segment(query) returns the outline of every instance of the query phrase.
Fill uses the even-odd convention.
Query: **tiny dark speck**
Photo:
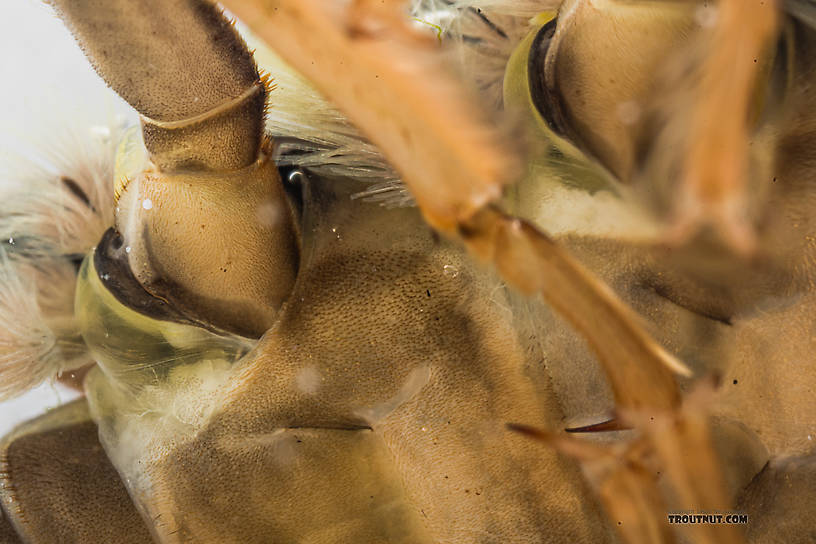
[[[428,297],[431,297],[430,291],[426,289],[426,293]]]
[[[734,379],[733,382],[734,385],[738,384],[738,380],[736,379]]]

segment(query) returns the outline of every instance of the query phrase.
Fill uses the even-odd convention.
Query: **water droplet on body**
[[[459,275],[459,271],[455,266],[451,265],[444,265],[443,268],[443,274],[448,277],[451,278],[455,278]]]

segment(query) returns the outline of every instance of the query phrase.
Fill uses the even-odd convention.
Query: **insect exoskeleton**
[[[203,3],[185,9],[174,3],[155,5],[157,12],[148,17],[133,3],[119,2],[102,7],[90,4],[53,2],[55,7],[79,40],[89,58],[108,83],[139,112],[149,161],[143,169],[120,174],[126,179],[118,190],[116,225],[129,252],[126,257],[136,277],[149,292],[226,329],[257,337],[270,327],[278,308],[291,290],[296,272],[298,235],[275,165],[270,159],[271,145],[263,136],[264,110],[269,89],[233,26],[219,15],[217,7]],[[146,40],[152,20],[163,20],[163,31],[175,40],[170,49],[158,41]],[[257,220],[257,211],[262,205],[277,212],[275,224],[263,224]],[[130,35],[125,37],[104,29],[112,26],[128,27]],[[202,18],[199,23],[189,27],[186,15]]]
[[[271,158],[272,144],[268,141],[254,161],[236,170],[200,170],[192,167],[171,169],[151,165],[137,173],[117,172],[118,179],[125,180],[117,194],[115,227],[121,236],[124,263],[132,272],[139,284],[153,296],[168,301],[179,311],[220,328],[251,337],[258,337],[273,324],[278,310],[291,291],[297,271],[299,243],[295,212],[285,195],[276,165]]]
[[[469,540],[476,533],[535,540],[543,535],[598,543],[608,532],[575,465],[504,427],[508,420],[521,420],[544,427],[560,413],[548,386],[529,377],[530,340],[515,332],[504,289],[491,273],[474,265],[461,248],[432,234],[416,208],[390,209],[351,198],[364,187],[348,177],[300,174],[300,200],[287,196],[262,128],[267,90],[245,45],[218,9],[206,1],[119,2],[53,2],[101,76],[141,114],[143,145],[135,131],[125,136],[117,158],[116,218],[79,270],[75,323],[99,364],[86,380],[87,399],[22,428],[6,441],[4,470],[14,481],[2,490],[13,525],[26,539],[35,540],[55,530],[52,519],[39,515],[28,524],[26,512],[44,512],[72,482],[60,472],[65,451],[98,447],[93,437],[67,424],[97,425],[100,443],[122,482],[100,469],[70,501],[70,529],[105,542],[109,522],[84,494],[125,486],[134,503],[109,524],[123,529],[140,516],[159,541],[266,542],[272,539],[324,542],[419,542]],[[39,473],[38,455],[15,455],[24,444],[38,444],[52,439],[56,459],[37,486],[14,483]],[[99,455],[75,460],[91,473]],[[458,96],[455,77],[445,79]]]
[[[479,8],[496,2],[416,0],[412,29],[393,2],[326,3],[319,0],[225,1],[378,142],[383,155],[312,87],[275,59],[275,90],[221,10],[205,0],[53,0],[100,75],[139,112],[141,124],[124,134],[100,195],[83,178],[57,177],[50,209],[84,218],[92,239],[67,245],[38,214],[36,236],[19,236],[0,267],[0,302],[48,324],[24,338],[36,340],[15,353],[42,353],[48,364],[34,378],[13,382],[13,393],[55,372],[69,355],[98,362],[85,381],[86,397],[19,427],[0,443],[0,539],[52,542],[55,534],[81,542],[455,542],[585,542],[628,541],[675,541],[665,516],[674,506],[719,511],[736,503],[756,521],[749,534],[755,542],[807,535],[810,510],[781,524],[768,517],[814,494],[809,411],[812,253],[798,254],[809,210],[810,161],[809,157],[812,65],[813,32],[803,21],[788,21],[777,42],[772,17],[742,34],[757,62],[733,94],[746,124],[729,125],[731,141],[747,145],[743,128],[755,136],[751,177],[763,175],[764,148],[800,191],[774,193],[786,213],[768,217],[769,232],[794,233],[778,250],[797,260],[749,261],[705,237],[669,250],[662,245],[675,188],[696,186],[673,170],[700,166],[689,149],[715,135],[690,121],[728,85],[702,86],[711,56],[730,50],[711,36],[720,24],[706,3],[572,0],[529,21],[539,2],[508,3],[495,14]],[[76,298],[40,320],[45,291],[21,283],[9,261],[50,265],[60,288]],[[688,534],[705,542],[740,542],[739,528],[699,524]],[[462,75],[445,64],[440,54],[452,37],[467,67]],[[502,108],[528,126],[517,133],[493,130]],[[631,430],[593,440],[560,431]],[[773,147],[759,136],[780,125],[788,130]],[[757,0],[757,14],[783,15],[772,2]],[[785,6],[813,16],[812,2],[791,0]],[[502,188],[518,170],[523,176],[498,202]],[[530,153],[520,170],[513,163],[522,146]],[[29,224],[0,215],[0,226]],[[481,89],[476,103],[462,79]],[[468,251],[496,266],[491,270],[470,257]],[[463,243],[435,234],[429,223]],[[765,508],[769,495],[784,505]]]

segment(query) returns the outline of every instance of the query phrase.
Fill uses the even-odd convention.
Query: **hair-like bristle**
[[[0,175],[0,196],[4,204],[0,216],[0,400],[17,395],[65,371],[79,367],[89,362],[84,344],[74,325],[73,297],[78,263],[97,243],[106,229],[114,223],[113,178],[115,150],[124,126],[115,120],[106,125],[78,125],[75,119],[61,126],[63,132],[40,139],[32,138],[31,146],[39,153],[5,154]]]
[[[5,202],[0,217],[0,240],[5,240],[10,260],[68,258],[82,256],[99,240],[106,229],[113,224],[113,168],[116,146],[121,136],[122,126],[90,126],[84,134],[72,133],[69,128],[63,134],[42,143],[38,157],[10,156],[3,166],[6,172],[0,173],[0,197]]]
[[[256,56],[256,49],[250,47],[245,37],[246,33],[245,29],[239,26],[237,19],[220,5],[216,7],[219,15],[225,19],[243,47],[247,49],[255,65],[255,69],[263,89],[264,102],[263,115],[264,121],[268,120],[269,110],[269,97],[271,93],[278,86],[274,83],[274,79],[268,71],[259,66]],[[115,195],[118,202],[119,195]]]
[[[267,71],[259,68],[258,71],[260,81],[264,89],[264,95],[265,97],[263,115],[265,120],[268,119],[270,112],[270,96],[277,88],[277,84],[273,76]],[[255,52],[253,49],[252,53],[254,57]]]
[[[310,169],[319,176],[355,178],[363,182],[358,196],[390,207],[414,205],[413,199],[398,176],[381,154],[343,115],[306,81],[239,23],[242,34],[255,50],[254,55],[264,82],[268,73],[275,73],[275,94],[267,93],[266,126],[270,135],[280,141],[280,165],[293,164]],[[529,15],[534,11],[511,10],[519,13],[493,14],[476,7],[476,1],[413,0],[412,16],[419,20],[417,27],[441,36],[450,46],[453,65],[459,64],[464,78],[468,80],[487,97],[488,107],[498,108],[500,104],[504,66],[519,38],[527,32]]]
[[[266,127],[269,135],[279,141],[279,164],[283,166],[296,162],[298,166],[309,168],[318,175],[332,177],[354,177],[370,183],[386,180],[397,181],[397,176],[385,161],[380,152],[357,131],[338,110],[328,103],[312,86],[285,64],[268,48],[254,39],[246,30],[248,41],[258,46],[255,52],[256,60],[262,68],[262,81],[272,81],[267,74],[275,74],[274,91],[267,94]]]
[[[503,79],[508,59],[520,41],[529,31],[531,17],[547,9],[553,2],[517,2],[477,0],[413,0],[414,15],[420,20],[441,28],[443,40],[449,43],[464,78],[475,86],[479,91],[481,99],[487,102],[486,107],[501,108]]]
[[[75,272],[69,262],[62,260],[45,263],[43,268],[34,267],[29,262],[17,263],[13,262],[4,248],[0,248],[0,401],[16,396],[58,375],[64,371],[80,367],[88,362],[83,341],[74,325],[72,297],[66,297],[65,293],[72,293],[75,280]]]
[[[345,116],[324,99],[316,90],[241,26],[249,42],[257,47],[255,57],[260,66],[276,75],[277,90],[268,98],[267,130],[285,152],[279,161],[309,168],[319,176],[356,178],[363,182],[357,197],[389,207],[414,206],[413,197],[379,151],[350,124]],[[413,0],[412,11],[418,29],[434,33],[439,31],[464,79],[477,88],[486,108],[501,109],[504,75],[508,61],[516,46],[535,27],[531,17],[545,10],[557,7],[558,2],[492,2],[488,0]],[[638,240],[655,236],[657,226],[653,219],[621,194],[615,195],[608,191],[588,192],[581,188],[586,177],[593,175],[588,165],[561,164],[568,160],[554,156],[536,171],[537,183],[528,185],[536,191],[527,201],[526,208],[541,226],[555,236],[578,232],[606,237],[617,237]]]

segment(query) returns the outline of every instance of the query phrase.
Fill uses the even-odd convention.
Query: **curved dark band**
[[[184,316],[165,301],[150,294],[138,281],[131,270],[126,249],[121,234],[113,228],[109,228],[104,234],[93,255],[95,269],[102,283],[108,290],[122,305],[148,317],[159,320],[200,326],[202,325]]]
[[[173,306],[162,298],[155,296],[145,289],[132,272],[123,239],[120,233],[111,227],[104,233],[93,254],[94,266],[101,282],[118,302],[130,309],[153,319],[192,325],[205,328],[214,332],[221,332],[207,324],[192,318]],[[303,203],[302,187],[292,183],[284,183],[286,194],[298,215],[302,213]],[[288,180],[291,173],[302,169],[295,165],[277,167],[282,180]]]
[[[544,67],[547,54],[557,27],[557,17],[545,24],[536,35],[531,45],[528,60],[528,82],[532,103],[545,122],[556,135],[567,138],[567,124],[564,118],[560,97],[556,89],[547,84]]]

